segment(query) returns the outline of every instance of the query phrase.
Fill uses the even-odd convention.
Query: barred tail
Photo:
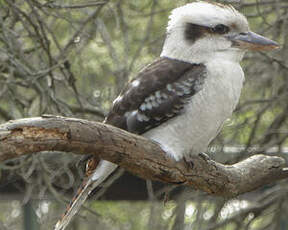
[[[83,183],[70,203],[61,219],[57,222],[54,228],[54,230],[64,230],[70,222],[73,217],[79,210],[91,192],[105,180],[117,167],[117,165],[107,161],[103,160],[101,160],[98,167],[96,169]]]

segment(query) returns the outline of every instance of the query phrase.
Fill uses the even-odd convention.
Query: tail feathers
[[[93,184],[91,179],[89,180],[84,182],[77,192],[77,193],[73,198],[62,217],[56,224],[54,228],[54,230],[64,230],[66,227],[70,222],[73,217],[78,211],[87,198],[89,194],[93,189]]]
[[[69,205],[61,219],[57,222],[54,228],[54,230],[64,230],[70,222],[75,214],[77,213],[91,192],[105,180],[117,167],[117,165],[107,161],[101,160],[98,167],[96,169],[88,178],[84,181]]]

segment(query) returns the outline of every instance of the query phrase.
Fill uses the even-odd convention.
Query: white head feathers
[[[241,32],[245,32],[249,31],[247,19],[240,13],[230,5],[224,5],[217,3],[212,3],[200,1],[188,4],[173,10],[169,18],[167,29],[167,35],[161,55],[167,57],[193,63],[203,63],[207,61],[211,58],[216,58],[220,56],[224,58],[238,62],[243,58],[244,51],[231,48],[231,41],[228,41],[224,36],[211,34],[207,33],[192,43],[185,38],[185,33],[186,25],[190,23],[201,26],[204,28],[212,28],[218,25],[226,25],[230,29],[229,33]]]
[[[169,20],[167,28],[167,32],[175,27],[175,26],[184,25],[184,23],[189,23],[193,22],[195,24],[205,26],[213,27],[218,24],[222,24],[226,22],[235,24],[240,28],[248,30],[248,23],[246,17],[240,13],[230,5],[225,5],[218,3],[212,3],[200,1],[198,2],[190,3],[183,6],[177,8],[172,11],[170,17],[169,15]]]

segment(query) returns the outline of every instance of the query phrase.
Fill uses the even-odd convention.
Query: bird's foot
[[[183,157],[186,167],[187,165],[187,169],[193,169],[195,167],[194,163],[195,159],[197,163],[197,157],[198,159],[201,158],[205,161],[206,161],[206,162],[211,160],[209,156],[205,153],[201,152],[203,153],[199,153],[198,155],[192,155],[184,156],[184,159]]]
[[[198,156],[202,158],[203,160],[208,161],[210,160],[210,158],[207,154],[202,152],[203,153],[199,153]]]

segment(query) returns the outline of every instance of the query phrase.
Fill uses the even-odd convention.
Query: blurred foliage
[[[50,114],[78,117],[98,121],[103,119],[113,100],[126,82],[134,76],[144,66],[159,56],[165,35],[165,28],[170,10],[191,1],[146,0],[138,1],[110,0],[97,1],[75,0],[0,0],[0,123],[12,119]],[[256,153],[276,154],[287,158],[287,117],[288,111],[287,91],[288,83],[288,0],[241,0],[232,4],[247,16],[252,30],[277,41],[282,45],[280,50],[270,53],[247,53],[242,64],[246,76],[246,80],[239,105],[231,119],[226,122],[226,126],[210,147],[211,157],[222,162],[233,163]],[[265,230],[283,230],[288,228],[287,213],[287,194],[288,184],[284,180],[232,200],[212,197],[188,188],[184,189],[176,198],[164,205],[153,192],[149,202],[109,201],[91,201],[71,226],[71,229],[90,230],[97,226],[101,229],[178,229]],[[43,153],[2,163],[0,169],[0,181],[2,189],[11,184],[20,192],[14,196],[4,189],[1,198],[7,200],[0,203],[0,229],[22,229],[21,205],[34,198],[33,206],[42,229],[51,229],[63,208],[63,204],[51,200],[64,201],[64,192],[75,191],[83,172],[74,168],[79,157],[57,153]]]

